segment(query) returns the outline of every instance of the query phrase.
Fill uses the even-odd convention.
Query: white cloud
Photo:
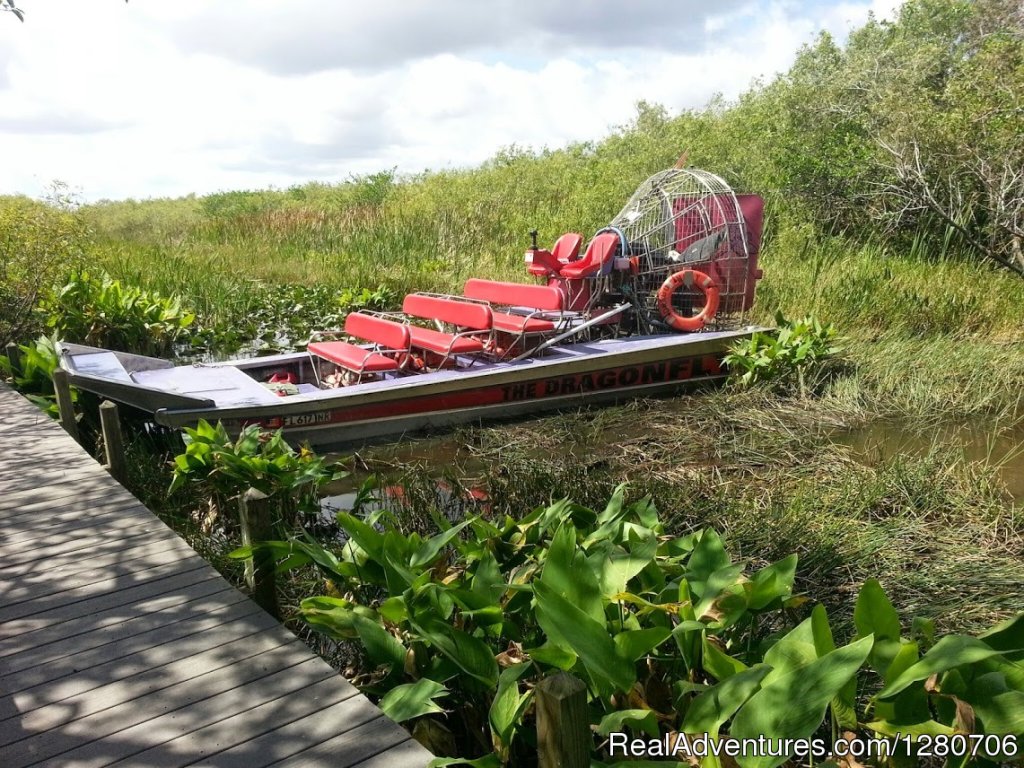
[[[503,146],[557,147],[572,141],[596,139],[631,118],[638,99],[663,104],[674,112],[703,105],[715,92],[736,96],[756,78],[786,69],[799,46],[823,28],[841,38],[869,13],[892,16],[897,0],[852,0],[838,5],[778,0],[759,3],[728,0],[715,4],[641,0],[628,6],[609,0],[458,2],[454,0],[382,0],[373,4],[290,2],[131,1],[22,0],[26,22],[0,16],[0,192],[38,194],[56,177],[80,188],[87,199],[173,195],[340,179],[394,167],[401,173],[481,162]]]

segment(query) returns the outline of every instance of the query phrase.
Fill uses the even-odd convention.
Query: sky
[[[840,40],[869,17],[893,18],[900,0],[715,0],[363,0],[129,0],[15,0],[26,16],[22,24],[10,13],[0,13],[0,193],[43,197],[53,181],[64,182],[83,200],[166,197],[240,189],[283,188],[312,181],[334,183],[387,169],[403,174],[476,165],[511,145],[534,150],[603,138],[635,117],[638,100],[663,105],[670,114],[704,106],[715,94],[734,99],[757,80],[787,70],[800,46],[824,29]]]

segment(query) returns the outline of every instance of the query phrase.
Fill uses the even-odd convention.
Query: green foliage
[[[63,188],[57,185],[49,203],[35,201],[22,197],[0,197],[0,348],[13,341],[23,341],[42,329],[41,319],[35,310],[37,305],[61,274],[80,265],[90,236],[82,217],[63,193]]]
[[[47,325],[63,340],[148,355],[166,354],[185,333],[196,319],[193,313],[183,310],[179,296],[167,298],[139,288],[125,285],[105,274],[99,278],[91,276],[84,271],[72,275],[66,284],[40,305],[47,317]]]
[[[668,536],[649,497],[627,504],[620,486],[601,513],[563,500],[520,517],[490,521],[474,516],[454,526],[438,516],[439,534],[403,533],[393,513],[381,509],[362,516],[341,511],[337,521],[349,539],[339,552],[331,552],[305,537],[256,545],[279,561],[281,570],[316,565],[331,587],[332,596],[304,599],[300,610],[312,628],[339,640],[358,640],[369,662],[355,680],[401,720],[435,717],[443,705],[450,723],[466,724],[469,757],[495,764],[523,765],[533,746],[521,734],[533,727],[529,704],[536,682],[557,670],[567,670],[588,684],[590,719],[600,734],[625,729],[656,736],[671,732],[721,737],[807,738],[844,729],[885,734],[901,729],[962,727],[964,705],[976,709],[981,734],[1011,734],[1017,720],[999,716],[999,706],[1024,695],[1024,679],[1016,665],[1024,650],[1024,615],[979,637],[946,636],[929,649],[901,637],[900,621],[876,581],[864,584],[854,614],[858,634],[846,645],[837,644],[822,605],[794,627],[792,618],[807,599],[794,594],[797,560],[795,554],[753,572],[731,558],[720,535],[710,528],[680,537]],[[742,768],[775,768],[784,758],[740,757]],[[880,675],[885,687],[870,698],[858,672]],[[986,708],[985,694],[996,689],[1006,700]],[[242,548],[231,556],[250,557],[254,548]],[[608,757],[595,742],[594,759]]]
[[[756,332],[750,338],[737,341],[723,360],[729,369],[731,380],[744,387],[763,382],[784,383],[796,376],[801,394],[806,392],[806,375],[820,364],[838,354],[842,349],[836,345],[838,338],[837,330],[831,324],[823,325],[816,317],[810,316],[789,322],[779,313],[777,317],[777,328],[770,332]]]
[[[212,425],[201,419],[195,429],[185,428],[186,451],[174,457],[174,474],[168,493],[172,494],[187,483],[196,484],[228,527],[235,516],[228,504],[250,488],[261,491],[276,502],[276,508],[285,522],[295,523],[303,517],[315,517],[319,510],[320,489],[328,482],[344,477],[345,473],[304,447],[298,453],[284,440],[280,431],[271,433],[263,431],[256,425],[245,427],[234,441],[222,424]]]
[[[54,418],[58,418],[58,413],[53,384],[53,372],[57,369],[59,360],[54,337],[40,336],[33,343],[19,346],[20,354],[17,367],[5,356],[0,358],[0,371],[10,378],[16,389]],[[77,400],[77,391],[71,389],[72,400]]]

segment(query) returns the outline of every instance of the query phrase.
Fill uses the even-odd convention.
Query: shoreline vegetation
[[[687,153],[689,163],[716,172],[738,190],[762,193],[767,202],[761,280],[749,322],[771,326],[776,315],[816,317],[839,330],[842,352],[810,370],[799,385],[790,379],[494,425],[464,427],[445,437],[369,448],[341,461],[353,478],[328,487],[344,493],[375,476],[378,489],[401,488],[402,501],[391,510],[403,535],[436,535],[439,515],[457,497],[461,512],[516,519],[564,498],[600,511],[623,482],[626,506],[652,496],[668,535],[714,530],[751,573],[797,553],[791,591],[826,607],[838,645],[860,635],[851,609],[867,582],[876,578],[903,628],[926,616],[937,633],[977,633],[1024,612],[1024,491],[1010,480],[1024,473],[1024,280],[1015,268],[1024,231],[1024,180],[1000,170],[1024,167],[1019,114],[1024,93],[1024,12],[1010,0],[910,0],[893,23],[870,21],[841,47],[825,35],[801,51],[790,71],[732,101],[673,116],[654,104],[638,104],[635,117],[602,141],[549,150],[508,147],[479,167],[401,177],[390,170],[340,183],[167,199],[76,204],[58,184],[47,202],[0,196],[0,340],[26,345],[20,369],[3,369],[23,391],[45,398],[52,360],[38,334],[174,353],[181,359],[221,358],[303,345],[312,330],[340,326],[346,312],[363,307],[391,310],[408,290],[456,292],[469,276],[526,282],[522,259],[530,228],[548,244],[564,231],[595,232],[612,218],[639,182]],[[167,496],[180,438],[136,431],[129,487],[220,568],[240,579],[232,529],[210,521],[211,502],[193,483]],[[351,643],[311,635],[298,619],[301,601],[324,593],[323,575],[308,567],[282,578],[284,617],[349,673],[367,660]],[[92,405],[80,395],[85,420]]]

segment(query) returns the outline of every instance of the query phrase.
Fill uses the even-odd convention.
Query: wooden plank
[[[0,634],[0,765],[4,768],[35,765],[102,766],[113,765],[182,766],[194,764],[260,766],[299,759],[304,766],[424,767],[431,756],[322,660],[220,576],[130,494],[118,485],[46,415],[0,384],[0,456]]]
[[[277,764],[281,768],[321,768],[327,764],[336,768],[349,768],[379,755],[383,755],[398,742],[408,740],[408,734],[392,721],[382,715],[366,724],[316,745]],[[401,763],[391,763],[396,766]]]
[[[0,659],[0,689],[10,694],[69,676],[79,670],[89,669],[90,677],[102,676],[102,680],[114,680],[143,670],[135,668],[136,662],[158,665],[193,652],[192,636],[205,630],[256,613],[258,608],[241,593],[229,587],[180,606],[82,634],[69,638],[27,648],[20,652]],[[115,667],[106,672],[100,669],[104,665]],[[224,586],[213,582],[214,587]]]
[[[152,745],[161,744],[179,736],[279,697],[285,693],[298,693],[334,673],[319,659],[309,657],[308,650],[297,639],[291,653],[263,653],[255,658],[254,663],[234,665],[196,676],[141,698],[130,700],[4,747],[5,768],[19,768],[59,756],[62,763],[82,768],[105,766],[133,755]],[[153,696],[159,696],[159,702],[148,701]]]
[[[183,768],[193,763],[197,756],[211,756],[237,745],[245,745],[253,738],[296,722],[301,723],[308,717],[323,709],[339,703],[346,705],[346,714],[350,716],[361,710],[369,718],[375,710],[353,687],[339,686],[337,679],[330,677],[301,690],[301,695],[285,695],[190,732],[119,762],[113,765],[144,765],[148,768]],[[267,764],[266,757],[252,754],[250,750],[248,768]],[[359,698],[365,703],[359,707]]]
[[[174,675],[173,663],[193,664],[195,659],[212,650],[220,657],[232,647],[230,643],[240,642],[239,650],[255,653],[251,640],[267,629],[250,622],[248,627],[231,633],[232,641],[224,643],[223,622],[243,621],[254,615],[252,601],[241,601],[203,620],[189,623],[182,622],[142,636],[137,636],[113,650],[114,654],[123,653],[123,646],[148,646],[127,655],[106,655],[112,644],[100,647],[89,654],[79,653],[63,659],[61,663],[21,671],[8,677],[12,685],[6,690],[23,713],[59,703],[85,701],[102,697],[104,688],[121,681],[125,687],[135,678],[145,677],[157,670],[167,669]],[[285,639],[278,637],[279,644]]]
[[[47,691],[31,690],[15,693],[11,699],[22,714],[18,719],[18,725],[23,731],[33,733],[52,731],[72,722],[96,715],[115,707],[132,707],[137,713],[121,712],[116,724],[126,724],[125,717],[145,716],[145,708],[134,703],[168,689],[186,684],[191,680],[204,677],[203,686],[221,683],[227,685],[234,682],[239,671],[231,669],[240,662],[286,645],[296,643],[296,639],[252,624],[250,634],[214,627],[202,633],[203,648],[191,657],[159,666],[147,667],[141,672],[62,698]],[[11,743],[0,734],[0,747]],[[269,655],[264,662],[273,663],[277,658]],[[292,654],[290,660],[297,664],[300,658]],[[92,720],[91,727],[95,728],[100,720]]]
[[[6,608],[29,601],[37,603],[40,599],[58,595],[66,596],[84,593],[93,588],[101,589],[113,579],[120,580],[147,574],[150,570],[162,566],[178,564],[182,559],[182,553],[172,546],[173,539],[150,551],[122,558],[98,567],[87,560],[80,561],[81,570],[72,570],[77,566],[70,566],[68,570],[55,568],[52,573],[37,573],[33,577],[21,578],[7,589],[0,588],[0,593]],[[149,537],[140,537],[140,548],[153,543]]]
[[[249,739],[243,743],[201,760],[197,765],[212,768],[260,768],[268,766],[365,724],[381,716],[379,709],[361,695],[323,708],[306,717]]]
[[[16,620],[10,620],[0,623],[0,639],[14,636],[33,629],[38,629],[72,619],[91,615],[107,609],[122,606],[133,606],[137,601],[144,600],[187,587],[200,581],[217,576],[216,572],[210,573],[212,569],[200,566],[189,570],[154,579],[123,590],[100,595],[92,599],[62,604],[56,601],[47,606],[41,606],[39,612]]]
[[[120,606],[104,611],[26,631],[0,641],[0,664],[9,668],[43,663],[88,650],[98,646],[171,624],[192,613],[203,611],[207,596],[234,593],[222,599],[229,604],[238,592],[221,580],[212,576],[183,588],[136,603]]]

